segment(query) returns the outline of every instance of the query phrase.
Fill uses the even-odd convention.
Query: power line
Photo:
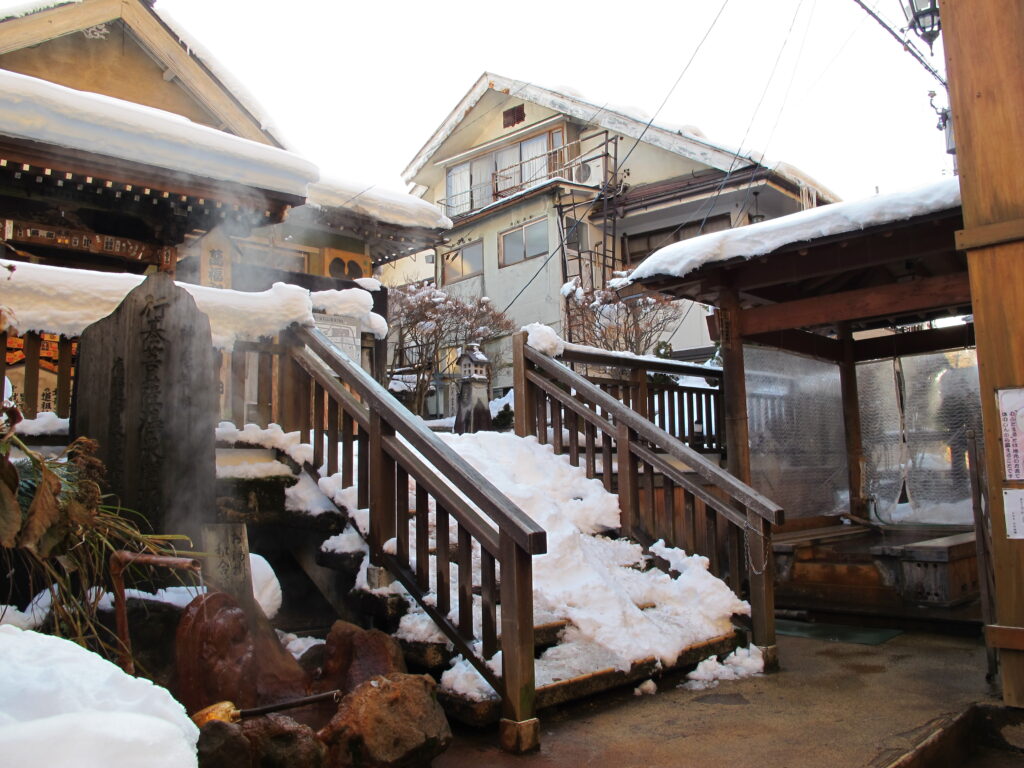
[[[647,123],[622,161],[618,162],[619,166],[624,165],[638,145],[661,111],[692,64],[704,44],[717,24],[730,0],[724,0],[708,28],[694,50],[686,64],[655,113]],[[608,188],[607,178],[602,184],[599,192],[589,204],[581,216],[574,215],[574,223],[561,237],[558,245],[548,256],[533,275],[524,285],[502,312],[507,312],[545,268],[552,258],[559,253],[564,253],[565,242],[574,234],[581,220],[586,217],[603,195],[607,194]]]

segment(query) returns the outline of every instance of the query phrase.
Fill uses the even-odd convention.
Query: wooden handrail
[[[557,357],[562,361],[583,363],[616,368],[641,369],[648,371],[722,380],[722,371],[703,367],[695,364],[659,358],[619,355],[594,349],[581,349],[576,345],[566,344],[563,353]]]
[[[614,418],[616,424],[625,425],[646,441],[657,445],[669,455],[690,466],[701,477],[721,488],[751,511],[774,525],[781,525],[785,517],[781,507],[712,463],[677,439],[661,430],[649,421],[604,392],[588,380],[552,358],[527,345],[523,345],[526,359],[562,383],[581,393]],[[536,384],[538,377],[527,372],[527,379]],[[568,405],[571,398],[565,397],[562,403]]]
[[[312,349],[337,375],[341,376],[363,399],[370,412],[378,414],[417,451],[444,476],[465,478],[460,491],[490,517],[501,530],[507,532],[515,542],[530,554],[542,554],[546,552],[546,531],[515,505],[476,469],[447,445],[418,418],[402,406],[375,380],[362,368],[337,349],[317,328],[295,327],[294,331],[298,339]]]

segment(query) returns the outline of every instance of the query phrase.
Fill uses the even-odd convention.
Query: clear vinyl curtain
[[[967,430],[974,430],[981,450],[980,400],[975,350],[968,349],[862,363],[857,368],[866,494],[875,520],[890,524],[969,524],[973,523],[967,450]],[[848,513],[849,491],[841,393],[838,366],[778,350],[749,346],[745,350],[752,486],[785,508],[787,519]]]
[[[982,446],[980,403],[976,354],[973,348],[869,363],[858,366],[858,383],[865,451],[866,492],[873,501],[875,518],[886,523],[973,524],[967,449],[967,432],[972,429],[978,437],[979,452]]]
[[[777,350],[747,345],[744,350],[750,443],[752,486],[783,507],[788,519],[820,515],[836,515],[848,511],[848,481],[841,393],[838,368],[832,364]]]

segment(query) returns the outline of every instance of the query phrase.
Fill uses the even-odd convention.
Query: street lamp
[[[928,44],[931,52],[934,41],[938,38],[941,29],[938,0],[902,0],[901,4],[908,23],[908,29],[912,30],[923,40]]]

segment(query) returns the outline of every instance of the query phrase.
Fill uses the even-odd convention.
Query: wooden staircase
[[[367,538],[370,580],[381,585],[395,579],[443,633],[447,642],[406,644],[411,667],[435,671],[460,653],[494,689],[494,698],[473,702],[447,696],[444,703],[454,718],[477,724],[498,721],[502,747],[518,753],[539,745],[538,710],[605,689],[645,679],[662,666],[657,659],[642,659],[627,670],[608,667],[566,680],[535,680],[535,656],[558,641],[567,622],[534,622],[532,557],[546,552],[546,532],[392,397],[369,373],[338,350],[316,329],[294,328],[275,344],[246,349],[261,356],[256,368],[277,378],[260,388],[270,400],[263,408],[287,431],[300,430],[302,441],[313,445],[313,458],[300,469],[315,478],[340,478],[342,487],[357,486],[356,509],[369,509]],[[516,338],[517,434],[535,435],[620,494],[622,533],[647,546],[657,539],[710,558],[712,569],[752,602],[754,642],[763,648],[768,662],[774,657],[771,558],[758,559],[770,542],[770,527],[783,519],[781,510],[631,407],[570,369],[527,346],[523,335]],[[358,560],[325,555],[311,529],[298,534],[280,519],[274,524],[305,553],[298,558],[332,605],[375,615],[377,624],[394,624],[402,613],[401,598],[342,595]],[[618,394],[635,393],[631,406],[645,404],[666,427],[685,423],[682,436],[703,450],[721,451],[713,400],[707,394],[644,390],[647,373],[632,375],[636,388],[619,387]],[[691,666],[709,656],[727,653],[739,644],[743,633],[732,632],[683,649],[675,667]],[[484,662],[501,649],[500,675]],[[452,547],[433,547],[432,541],[452,541]]]

